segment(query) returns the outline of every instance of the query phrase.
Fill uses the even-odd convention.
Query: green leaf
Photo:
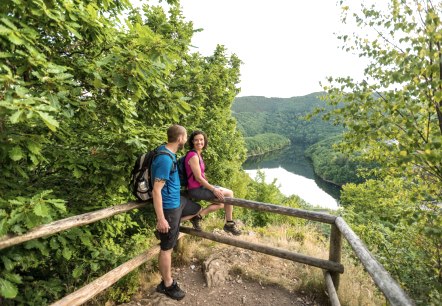
[[[37,111],[37,112],[48,127],[51,130],[55,132],[59,125],[58,121],[55,120],[54,117],[53,117],[47,113],[41,111]]]
[[[0,58],[8,58],[13,57],[13,54],[8,52],[0,52]]]
[[[20,110],[16,111],[12,116],[11,114],[10,120],[12,124],[18,123],[20,120],[21,115],[22,117],[23,111],[24,110]]]
[[[8,36],[9,41],[16,45],[23,45],[24,43],[25,42],[14,33],[12,31]]]
[[[113,80],[116,86],[120,88],[126,87],[127,85],[127,80],[124,76],[118,75],[114,75],[113,78]]]
[[[68,247],[64,247],[62,253],[64,258],[68,260],[70,260],[72,256],[72,252]]]
[[[82,266],[78,266],[76,267],[75,267],[72,273],[72,276],[76,279],[78,279],[84,272],[84,270]]]
[[[50,202],[52,203],[51,204],[60,211],[65,212],[66,212],[66,206],[64,201],[63,200],[59,200],[59,201],[54,200]]]
[[[55,250],[59,249],[59,246],[60,248],[58,241],[57,243],[57,239],[53,238],[52,237],[49,244],[51,249]]]
[[[25,97],[28,92],[29,91],[25,88],[20,86],[16,86],[18,87],[15,87],[15,91],[18,96],[21,97]]]
[[[5,256],[1,256],[2,261],[7,271],[11,271],[14,267],[14,265],[12,261],[7,257]]]
[[[84,235],[80,235],[80,239],[82,243],[86,246],[92,246],[92,241],[91,243],[90,237]]]
[[[13,299],[11,298],[15,298],[18,292],[18,290],[16,286],[10,282],[2,278],[0,278],[0,295],[6,298]]]
[[[17,284],[21,284],[22,283],[22,279],[20,275],[15,273],[10,273],[8,272],[4,274],[4,277],[8,280],[12,282]]]
[[[44,203],[40,203],[36,204],[33,210],[34,212],[37,216],[46,217],[49,215],[49,210],[46,204]]]
[[[22,159],[24,155],[21,148],[18,146],[16,146],[12,148],[12,149],[9,153],[9,157],[14,161],[18,161]]]
[[[91,266],[91,270],[93,271],[97,271],[100,267],[97,263],[93,263],[89,266]]]
[[[186,112],[190,112],[191,110],[191,109],[190,105],[186,102],[182,100],[180,100],[179,103],[181,108]]]
[[[34,154],[38,155],[40,153],[41,149],[41,148],[40,144],[37,143],[32,141],[28,141],[30,142],[27,142],[26,147],[27,145],[28,150]]]
[[[82,171],[78,168],[76,167],[73,172],[73,176],[78,179],[79,178],[83,177],[82,176]]]

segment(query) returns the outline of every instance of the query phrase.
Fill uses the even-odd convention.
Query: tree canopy
[[[378,166],[361,173],[371,179],[362,184],[344,186],[341,201],[345,207],[344,215],[391,273],[406,287],[418,304],[439,304],[442,300],[442,259],[441,255],[442,217],[441,211],[442,195],[442,48],[442,3],[430,1],[405,1],[392,0],[385,3],[366,1],[359,7],[349,1],[338,1],[343,10],[342,21],[354,24],[359,28],[352,33],[344,33],[338,37],[342,41],[344,49],[368,60],[363,80],[355,80],[349,77],[331,77],[322,86],[327,92],[325,99],[333,105],[342,104],[342,107],[327,113],[325,117],[345,126],[344,138],[340,146],[341,150]],[[417,284],[417,279],[425,279],[429,282]],[[403,252],[407,253],[405,264]]]
[[[366,159],[383,160],[385,172],[395,171],[397,175],[416,175],[439,187],[442,183],[442,87],[441,77],[442,65],[442,56],[441,43],[442,39],[441,16],[442,4],[429,1],[388,1],[388,8],[382,11],[382,6],[363,4],[359,13],[346,5],[345,1],[339,1],[343,6],[343,23],[354,12],[355,24],[366,32],[355,32],[353,36],[344,34],[340,36],[346,50],[358,53],[360,57],[368,58],[369,63],[364,71],[365,78],[359,82],[347,77],[329,78],[324,88],[328,93],[326,99],[332,104],[344,103],[343,107],[332,112],[336,121],[345,125],[347,131],[345,138],[347,148],[360,151]]]
[[[210,56],[204,57],[191,49],[190,43],[194,30],[192,22],[184,21],[178,1],[169,0],[166,13],[162,7],[145,5],[140,9],[133,9],[129,0],[74,0],[70,1],[4,0],[0,7],[0,234],[21,234],[36,226],[62,218],[126,202],[130,197],[127,189],[129,174],[136,156],[166,141],[166,128],[173,123],[179,123],[189,130],[202,129],[208,134],[211,145],[207,151],[208,175],[214,183],[229,186],[243,180],[237,177],[245,152],[243,141],[236,129],[235,119],[230,115],[230,107],[238,90],[240,60],[234,55],[228,55],[225,47],[219,45]],[[148,223],[154,216],[144,211],[116,216],[106,221],[68,231],[43,239],[34,240],[2,251],[0,258],[0,295],[12,303],[42,305],[61,297],[90,278],[102,275],[107,269],[125,261],[155,242],[148,238],[152,230]],[[127,291],[116,288],[110,290],[116,300],[127,300]]]

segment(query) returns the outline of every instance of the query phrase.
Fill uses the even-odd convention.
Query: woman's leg
[[[220,209],[224,207],[224,204],[222,203],[211,203],[211,204],[200,211],[199,215],[202,217],[210,213]]]
[[[225,217],[226,221],[233,221],[233,207],[232,205],[224,204],[225,213]],[[227,197],[233,197],[233,191],[229,189],[222,187],[220,187],[218,188],[222,190],[224,196]]]

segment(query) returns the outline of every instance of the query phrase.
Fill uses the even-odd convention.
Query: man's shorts
[[[207,189],[204,187],[198,187],[200,188],[196,188],[188,190],[188,194],[190,198],[197,200],[203,200],[208,201],[216,199],[216,197],[212,191]]]
[[[192,201],[187,198],[180,196],[180,207],[173,209],[163,209],[164,215],[169,224],[170,228],[167,233],[159,233],[160,245],[161,250],[165,251],[173,248],[176,244],[179,235],[180,219],[183,217],[197,214],[201,209],[200,205]]]

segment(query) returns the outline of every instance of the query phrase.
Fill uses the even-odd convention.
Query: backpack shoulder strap
[[[172,172],[176,171],[176,167],[177,161],[174,161],[174,159],[171,153],[165,150],[159,150],[159,148],[157,148],[156,151],[154,158],[158,156],[159,155],[168,155],[171,159],[173,163],[171,171]]]

